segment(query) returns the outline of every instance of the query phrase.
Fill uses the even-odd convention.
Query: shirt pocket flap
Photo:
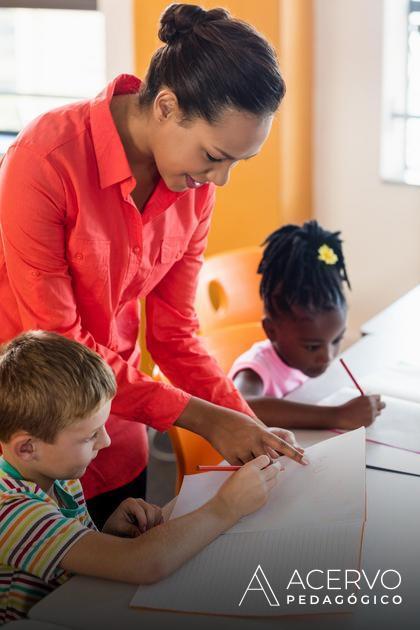
[[[75,237],[71,241],[68,256],[70,271],[72,277],[75,290],[80,298],[86,300],[99,300],[109,279],[110,267],[110,242]]]

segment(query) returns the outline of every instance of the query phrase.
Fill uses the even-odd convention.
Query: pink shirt
[[[252,370],[261,378],[263,385],[263,390],[262,395],[272,397],[279,398],[283,397],[304,383],[308,378],[299,370],[287,366],[274,349],[269,339],[264,341],[255,343],[252,347],[236,359],[229,373],[230,378],[234,378],[241,370],[248,369]]]

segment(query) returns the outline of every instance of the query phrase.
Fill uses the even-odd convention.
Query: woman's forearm
[[[235,412],[235,410],[228,409],[193,396],[188,403],[175,423],[175,425],[192,431],[202,436],[206,439],[210,441],[214,429],[217,422],[227,423]],[[260,419],[253,417],[252,420],[262,425],[263,423]],[[240,412],[236,412],[239,416]]]

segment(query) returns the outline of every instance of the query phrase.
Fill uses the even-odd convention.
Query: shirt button
[[[83,258],[83,254],[81,253],[76,253],[75,255],[75,259],[80,260],[84,259]]]
[[[39,277],[40,276],[40,272],[38,271],[33,271],[32,270],[31,275],[35,277]]]
[[[137,246],[133,248],[133,251],[136,255],[140,253],[140,247]]]

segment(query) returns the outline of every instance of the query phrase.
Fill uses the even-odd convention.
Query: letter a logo
[[[239,605],[240,607],[248,591],[262,591],[264,594],[270,606],[280,606],[280,605],[263,570],[260,565],[258,565],[241,599]],[[255,580],[259,586],[252,586]]]

